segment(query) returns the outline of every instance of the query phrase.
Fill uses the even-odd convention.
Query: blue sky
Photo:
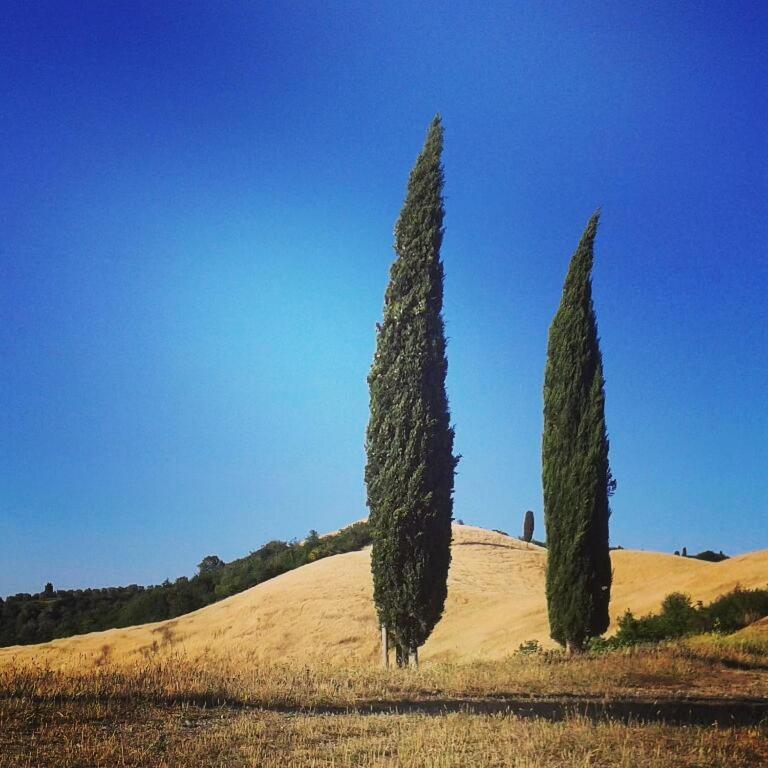
[[[392,252],[392,234],[408,175],[433,114],[441,112],[446,130],[445,318],[449,340],[449,391],[460,461],[454,517],[519,533],[525,508],[533,508],[542,534],[540,469],[541,395],[548,326],[558,304],[567,264],[589,214],[603,206],[593,283],[607,379],[607,413],[616,490],[611,541],[629,548],[744,551],[767,547],[768,215],[768,14],[760,3],[515,3],[471,8],[465,3],[9,3],[0,12],[0,347],[4,366],[0,386],[0,594],[39,590],[48,579],[58,587],[151,583],[191,572],[205,553],[233,559],[269,540],[333,529],[365,515],[363,475],[368,373]]]

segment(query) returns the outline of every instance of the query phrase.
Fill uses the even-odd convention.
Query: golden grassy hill
[[[368,549],[327,558],[304,566],[234,596],[174,620],[71,637],[44,644],[0,649],[0,665],[38,663],[70,668],[110,661],[127,662],[170,653],[227,658],[234,666],[263,661],[357,665],[376,662],[379,636],[372,598],[370,553]],[[420,653],[422,660],[465,660],[501,658],[516,650],[520,643],[533,638],[549,646],[544,589],[545,549],[485,529],[456,525],[445,615]],[[614,579],[611,609],[613,620],[629,608],[637,615],[657,609],[665,595],[681,590],[706,603],[737,586],[752,587],[768,585],[768,551],[751,553],[716,564],[663,554],[623,550],[612,552]]]
[[[751,624],[735,633],[732,637],[736,640],[755,640],[768,641],[768,616]]]

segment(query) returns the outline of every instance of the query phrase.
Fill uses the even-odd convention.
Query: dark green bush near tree
[[[672,593],[663,600],[660,612],[637,618],[629,610],[618,620],[618,630],[612,638],[598,642],[595,647],[619,647],[670,640],[707,632],[733,633],[768,615],[768,589],[737,589],[718,598],[708,605],[693,604],[689,596],[682,593]]]
[[[386,292],[383,321],[378,327],[376,350],[368,381],[370,389],[370,416],[366,437],[367,462],[365,476],[373,539],[372,564],[375,601],[380,623],[396,646],[398,664],[404,664],[426,640],[442,614],[446,595],[450,554],[453,482],[456,462],[445,383],[447,368],[446,345],[442,315],[444,273],[440,253],[443,236],[443,129],[439,116],[432,121],[424,147],[409,177],[406,199],[395,227],[395,258]]]
[[[706,550],[691,556],[692,558],[701,560],[703,561],[717,563],[729,559],[729,556],[724,554],[722,551],[716,552],[712,550]]]
[[[55,590],[51,587],[38,594],[19,594],[0,601],[0,646],[36,643],[83,633],[173,618],[205,606],[312,561],[336,554],[357,550],[372,543],[367,522],[359,522],[327,537],[319,537],[313,531],[303,543],[273,541],[247,556],[227,564],[215,556],[206,557],[200,565],[198,574],[192,578],[182,577],[173,582],[147,587],[134,585],[114,588],[75,590]]]
[[[768,615],[768,589],[747,589],[737,588],[731,592],[718,598],[700,611],[704,614],[706,631],[734,632]]]
[[[604,408],[605,402],[603,367],[592,295],[591,278],[599,213],[591,217],[571,261],[559,308],[550,327],[544,389],[544,428],[542,450],[544,510],[548,555],[546,587],[551,637],[572,652],[581,652],[588,639],[603,634],[609,625],[608,609],[612,577],[609,550],[609,496],[616,485],[610,473]]]

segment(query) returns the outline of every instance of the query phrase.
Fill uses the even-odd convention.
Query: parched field
[[[278,660],[294,664],[369,667],[378,660],[378,631],[372,596],[369,549],[324,559],[291,571],[225,600],[173,620],[62,639],[47,644],[0,649],[0,666],[44,663],[56,667],[78,667],[108,663],[128,663],[180,653],[212,662],[224,658],[238,669]],[[424,662],[468,662],[504,659],[528,639],[550,648],[544,588],[546,549],[504,535],[476,527],[454,525],[448,596],[444,616],[420,653]],[[768,586],[768,551],[755,552],[715,564],[657,553],[620,550],[611,553],[614,572],[611,613],[614,622],[629,608],[636,616],[658,609],[664,597],[672,591],[685,591],[695,600],[707,602],[739,585],[746,588]]]
[[[748,768],[767,764],[766,730],[758,728],[675,727],[661,724],[639,726],[613,722],[595,723],[577,716],[558,723],[499,715],[450,714],[438,718],[421,715],[353,715],[290,716],[267,712],[145,707],[139,712],[112,707],[67,706],[48,713],[36,712],[36,719],[1,735],[0,767],[37,766],[80,768],[124,766],[149,767],[287,768],[294,766],[431,766],[439,767],[496,766],[527,768],[579,768],[584,767],[649,768],[730,766]],[[3,725],[25,718],[25,712],[3,713]]]
[[[332,766],[518,766],[522,768],[725,766],[749,768],[768,764],[768,634],[764,621],[730,637],[705,636],[660,647],[611,652],[567,660],[548,642],[543,583],[546,551],[492,531],[456,526],[446,614],[422,652],[422,668],[384,671],[377,667],[377,631],[371,596],[369,551],[340,555],[305,566],[233,597],[173,621],[70,638],[43,645],[0,649],[0,767],[83,768],[126,766],[157,768]],[[677,589],[705,602],[734,588],[768,585],[768,552],[757,552],[717,564],[652,553],[614,551],[614,618],[630,607],[637,615],[657,608],[666,594]],[[546,650],[521,654],[519,644],[537,639]]]
[[[503,661],[428,665],[419,670],[340,669],[261,665],[235,670],[178,657],[125,668],[107,664],[74,672],[42,668],[4,669],[0,674],[0,768],[20,766],[180,766],[542,766],[743,766],[768,765],[768,642],[735,637],[728,639],[701,638],[660,648],[610,653],[567,661],[559,654],[514,655]]]

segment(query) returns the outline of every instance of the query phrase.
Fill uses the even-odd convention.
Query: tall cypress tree
[[[406,199],[395,228],[395,259],[385,297],[383,322],[378,326],[377,347],[368,381],[370,389],[370,418],[367,430],[367,463],[365,475],[373,538],[372,561],[374,597],[381,626],[386,628],[397,649],[398,663],[403,664],[423,644],[442,615],[446,595],[450,552],[453,484],[457,460],[453,455],[454,437],[445,388],[447,368],[446,345],[442,315],[444,274],[440,251],[443,235],[443,129],[439,115],[432,121],[424,147],[409,177]]]
[[[608,608],[612,575],[609,548],[609,494],[615,485],[610,473],[604,409],[604,375],[591,287],[594,242],[600,212],[591,217],[571,261],[560,306],[550,327],[544,389],[543,475],[544,509],[548,551],[546,587],[551,636],[571,652],[582,650],[587,640],[606,631],[609,624]]]
[[[532,539],[534,531],[534,514],[532,510],[527,510],[524,517],[523,537],[523,541],[530,542]]]

